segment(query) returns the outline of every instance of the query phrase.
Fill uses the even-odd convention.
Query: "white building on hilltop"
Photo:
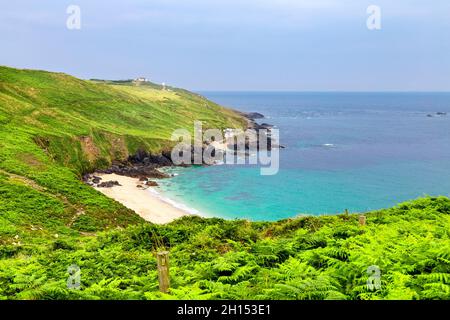
[[[140,82],[149,82],[149,79],[144,77],[139,77],[137,78],[133,81]]]

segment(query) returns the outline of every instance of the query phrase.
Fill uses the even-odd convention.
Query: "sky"
[[[450,91],[450,1],[446,0],[228,0],[110,0],[106,1],[84,0],[17,0],[0,2],[0,65],[64,72],[81,78],[126,79],[144,76],[155,82],[196,90],[257,91]],[[372,4],[381,9],[381,30],[368,30],[366,23],[369,15],[366,10]],[[71,4],[80,7],[80,29],[67,29],[67,9]]]

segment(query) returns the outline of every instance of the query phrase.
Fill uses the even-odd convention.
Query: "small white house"
[[[139,77],[134,80],[137,82],[148,82],[149,80],[147,78],[143,77]]]

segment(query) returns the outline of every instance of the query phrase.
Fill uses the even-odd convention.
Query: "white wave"
[[[160,200],[176,208],[186,212],[193,215],[200,215],[200,213],[198,210],[189,207],[184,204],[175,201],[162,195],[158,191],[153,188],[148,188],[147,191],[149,191],[152,195],[156,197]]]

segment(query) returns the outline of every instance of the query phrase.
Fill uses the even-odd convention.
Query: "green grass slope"
[[[123,159],[140,149],[159,152],[171,146],[170,136],[175,129],[184,128],[192,131],[194,120],[202,121],[206,128],[244,127],[246,121],[234,112],[187,91],[178,89],[161,90],[158,86],[151,84],[137,86],[132,83],[116,83],[84,81],[65,74],[31,70],[21,70],[0,66],[0,172],[1,176],[0,210],[10,212],[0,216],[0,225],[8,225],[13,234],[19,225],[35,222],[39,227],[61,224],[77,230],[89,232],[102,229],[108,226],[122,226],[141,220],[133,213],[80,182],[81,174],[95,168],[107,167],[113,159]],[[24,212],[27,201],[33,210]],[[64,227],[60,232],[68,232]],[[0,240],[7,235],[2,234]]]
[[[157,226],[143,221],[133,212],[82,183],[79,178],[82,172],[107,165],[114,159],[121,159],[141,148],[157,152],[169,147],[171,130],[182,127],[192,129],[193,120],[202,120],[210,127],[243,127],[246,121],[233,112],[186,91],[172,88],[168,92],[153,84],[137,86],[130,82],[84,81],[62,74],[0,67],[0,299],[294,299],[450,299],[450,201],[447,197],[425,198],[401,204],[394,208],[367,213],[367,226],[358,226],[358,215],[347,215],[295,218],[272,223],[186,217],[165,226]],[[171,267],[171,294],[159,293],[154,252],[163,246],[170,251]],[[381,288],[372,292],[366,285],[368,267],[377,265],[381,272]],[[81,268],[81,289],[77,290],[67,288],[68,267],[74,264]]]

